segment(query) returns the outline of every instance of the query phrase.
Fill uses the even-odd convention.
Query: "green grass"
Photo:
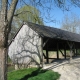
[[[16,70],[18,71],[8,72],[8,80],[57,80],[60,76],[61,75],[56,72],[54,72],[50,70],[43,70],[40,68],[28,68],[30,69]]]

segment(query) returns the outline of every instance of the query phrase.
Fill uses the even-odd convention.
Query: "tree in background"
[[[49,20],[51,18],[53,17],[51,17],[49,12],[51,12],[49,11],[54,9],[52,9],[54,4],[57,8],[58,5],[59,8],[68,10],[69,7],[68,6],[69,4],[73,5],[72,4],[77,6],[80,7],[80,1],[78,0],[69,0],[71,1],[65,0],[0,0],[1,1],[0,5],[1,4],[0,8],[1,6],[0,17],[0,80],[7,80],[7,75],[6,77],[7,73],[7,54],[8,44],[8,40],[9,34],[11,30],[11,26],[13,18],[15,11],[17,8],[26,4],[27,5],[34,5],[37,9],[38,7],[38,11],[39,9],[41,14],[42,13],[44,18],[45,14],[47,14],[46,18],[47,17],[49,16],[50,17],[46,19]]]
[[[66,15],[64,17],[62,21],[62,24],[61,29],[65,30],[76,33],[80,33],[80,19],[77,15],[72,13],[70,16]]]
[[[43,24],[43,22],[40,16],[40,14],[39,10],[32,6],[28,6],[30,5],[26,6],[28,5],[21,7],[20,9],[16,10],[16,14],[15,12],[16,15],[15,15],[17,19],[18,16],[19,20],[20,21],[25,21],[26,22],[27,21],[39,24]]]
[[[27,22],[31,22],[43,25],[44,24],[40,16],[40,14],[39,10],[38,10],[34,7],[32,6],[26,5],[20,8],[15,11],[15,15],[14,15],[12,24],[11,29],[11,31],[9,35],[9,40],[13,40],[12,39],[15,35],[16,33],[19,29],[23,22],[24,21],[25,22],[29,21]]]

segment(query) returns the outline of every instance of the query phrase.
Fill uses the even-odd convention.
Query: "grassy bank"
[[[30,69],[16,70],[18,71],[8,72],[8,80],[57,80],[60,76],[61,75],[56,72],[54,72],[50,70],[43,70],[39,68],[28,68]]]

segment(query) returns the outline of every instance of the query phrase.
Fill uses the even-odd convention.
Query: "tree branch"
[[[11,27],[11,23],[13,18],[16,7],[16,6],[18,2],[18,0],[12,0],[11,7],[10,5],[10,10],[8,12],[8,27]]]

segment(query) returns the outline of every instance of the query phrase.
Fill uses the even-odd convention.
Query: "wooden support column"
[[[57,59],[59,59],[59,46],[57,42]]]
[[[73,50],[74,56],[76,56],[76,52],[75,45],[74,43],[74,49]]]
[[[48,43],[45,45],[47,45],[46,50],[46,63],[49,63],[49,59],[48,50]]]
[[[43,68],[44,63],[44,59],[43,52],[43,38],[41,36],[41,53],[42,57],[41,55],[41,61],[40,61]]]
[[[49,58],[48,54],[48,50],[46,50],[46,62],[49,63],[49,59],[47,58]]]
[[[76,49],[76,57],[77,55],[77,47]]]
[[[64,57],[66,60],[66,46],[65,44],[64,53]]]
[[[70,47],[70,61],[72,58],[72,47]]]

